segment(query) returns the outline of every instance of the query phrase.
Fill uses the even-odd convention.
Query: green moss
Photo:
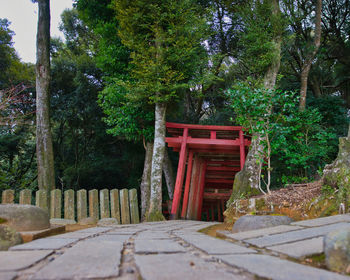
[[[266,205],[265,199],[256,199],[256,209],[259,210],[265,207]]]
[[[7,222],[7,220],[2,218],[0,218],[0,224]]]
[[[325,209],[320,213],[320,217],[324,217],[329,216],[335,213],[337,213],[338,209],[338,206],[337,208],[336,203],[332,203],[330,206]]]
[[[154,212],[147,213],[146,218],[146,222],[164,221],[166,220],[161,212],[157,211],[152,211]]]

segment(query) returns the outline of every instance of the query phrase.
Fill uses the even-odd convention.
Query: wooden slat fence
[[[71,189],[64,191],[63,196],[61,189],[55,189],[50,192],[50,218],[61,218],[73,220],[77,220],[78,224],[83,218],[92,217],[96,220],[104,218],[116,218],[120,224],[140,223],[137,193],[137,189],[111,189],[113,190],[103,189],[99,191],[95,189],[88,191],[84,189],[78,190],[75,195],[75,191]],[[35,199],[32,199],[33,192],[28,189],[22,189],[19,194],[19,204],[31,204],[32,200],[35,201],[35,205],[48,211],[47,202],[47,192],[43,190],[39,190],[35,192]],[[2,191],[2,203],[15,203],[15,192],[11,189]]]

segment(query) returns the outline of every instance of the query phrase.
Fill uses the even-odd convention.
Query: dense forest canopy
[[[197,124],[236,125],[248,125],[249,133],[261,133],[268,137],[270,166],[268,171],[262,163],[262,173],[271,172],[271,188],[278,188],[285,184],[308,181],[319,177],[325,164],[336,158],[338,138],[347,134],[349,123],[350,95],[350,1],[262,0],[237,1],[217,0],[146,1],[106,0],[75,0],[73,9],[62,12],[60,28],[66,39],[51,38],[50,48],[51,62],[50,106],[56,187],[77,189],[84,188],[139,187],[141,180],[157,180],[161,187],[161,169],[163,158],[152,166],[160,165],[160,173],[153,169],[151,177],[142,176],[146,144],[160,136],[157,126],[163,117],[168,121]],[[0,189],[37,188],[35,144],[35,66],[20,61],[13,46],[11,24],[7,19],[0,19]],[[279,61],[274,84],[266,97],[266,77],[277,57]],[[305,92],[306,99],[305,108],[300,110],[300,93]],[[169,150],[170,161],[176,166],[177,156]],[[168,192],[163,182],[163,192],[157,193],[167,199]],[[302,81],[308,64],[306,88]],[[255,117],[263,112],[267,113],[264,118]],[[316,37],[319,30],[320,34],[319,44]],[[157,156],[154,149],[153,160]]]

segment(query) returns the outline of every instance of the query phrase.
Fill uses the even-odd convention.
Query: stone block
[[[326,260],[326,264],[328,268],[334,271],[342,273],[350,273],[350,228],[346,229],[338,229],[327,234],[324,238],[324,248]]]
[[[19,203],[22,204],[26,204],[31,205],[32,197],[32,191],[29,189],[23,189],[25,190],[21,190],[20,193]]]
[[[65,279],[97,279],[116,278],[119,273],[119,268],[121,257],[121,252],[123,248],[123,242],[117,242],[101,241],[95,242],[87,241],[83,241],[70,248],[62,255],[51,262],[34,275],[33,279],[39,280],[40,279],[44,280]]]
[[[89,217],[93,218],[96,221],[100,220],[99,219],[99,205],[98,194],[98,190],[96,189],[94,189],[89,191]]]
[[[21,270],[33,265],[34,264],[41,260],[45,258],[53,252],[52,250],[44,250],[36,251],[32,250],[34,251],[4,251],[0,252],[0,270],[1,272],[6,271],[12,271]]]
[[[346,276],[341,275],[312,267],[281,259],[267,255],[248,254],[246,255],[217,255],[216,257],[226,263],[243,269],[265,279],[280,280],[308,280],[312,279],[333,280],[346,280],[350,279]]]
[[[44,210],[48,211],[48,194],[46,190],[40,190],[36,191],[36,201],[35,205],[38,207],[42,208]]]
[[[240,217],[234,224],[232,230],[233,233],[248,231],[271,227],[290,224],[293,220],[287,216],[269,215],[247,215]]]
[[[6,224],[11,227],[18,231],[30,231],[41,230],[46,229],[50,227],[49,219],[47,211],[35,206],[31,205],[9,204],[0,204],[0,218],[6,220]]]
[[[141,254],[160,253],[174,253],[185,252],[185,248],[181,246],[176,242],[172,240],[153,240],[151,239],[146,241],[141,239],[136,239],[135,242],[135,253]]]
[[[281,225],[279,226],[272,227],[242,232],[237,233],[233,233],[229,231],[218,231],[219,235],[229,239],[240,240],[249,239],[263,236],[276,234],[281,233],[288,232],[296,230],[303,229],[303,228],[299,226]]]
[[[10,189],[6,190],[5,189],[2,193],[2,203],[5,204],[10,204],[14,203],[14,190]]]
[[[62,194],[60,189],[56,189],[51,191],[50,202],[50,218],[61,218],[62,204]]]
[[[75,194],[73,190],[71,189],[64,191],[64,219],[71,220],[75,220]]]
[[[12,228],[6,225],[1,225],[0,223],[0,251],[5,251],[9,248],[16,245],[24,243],[23,242],[21,235]],[[1,261],[0,263],[0,272],[1,270]],[[1,253],[0,255],[1,257]]]
[[[106,227],[115,226],[119,224],[117,220],[118,219],[112,218],[103,218],[98,221],[97,226],[104,227]]]
[[[119,191],[120,190],[114,189],[113,188],[110,192],[111,213],[111,217],[117,219],[119,224],[121,224],[120,209]]]
[[[110,218],[110,214],[109,199],[109,190],[107,189],[102,189],[104,190],[100,190],[100,211],[101,219]]]
[[[79,240],[76,238],[61,238],[57,237],[55,238],[44,238],[35,240],[31,242],[15,246],[10,248],[10,251],[31,250],[57,250],[67,246]]]
[[[174,233],[179,237],[191,245],[209,254],[233,254],[252,253],[256,253],[256,251],[252,249],[241,246],[225,241],[215,238],[199,233],[183,233],[185,234]]]
[[[319,238],[314,238],[295,242],[268,247],[268,249],[287,255],[294,258],[301,258],[307,256],[323,253],[323,237],[317,237]]]
[[[350,228],[350,224],[346,223],[338,223],[320,227],[310,228],[283,233],[265,236],[246,240],[244,241],[259,247],[263,247],[276,245],[308,239],[323,236],[336,229],[341,229]]]
[[[210,280],[214,279],[227,280],[231,279],[240,280],[246,280],[253,279],[253,277],[249,277],[246,273],[236,270],[229,271],[229,268],[218,267],[215,262],[209,262],[206,260],[197,256],[181,253],[176,254],[161,254],[139,255],[134,256],[136,264],[139,269],[143,279],[147,280],[182,279]]]
[[[317,219],[305,220],[292,223],[291,225],[294,225],[308,227],[315,227],[327,225],[342,222],[350,222],[350,214],[345,214],[343,215],[338,215],[326,217],[318,218]]]
[[[138,201],[137,194],[137,190],[135,189],[130,189],[129,192],[129,201],[130,213],[131,223],[134,224],[138,223],[140,222],[139,215]]]
[[[87,191],[84,189],[82,189],[77,192],[77,216],[78,224],[82,219],[87,218]]]
[[[122,224],[130,224],[130,213],[129,202],[128,191],[127,189],[123,189],[121,190],[120,191],[120,202],[121,214],[121,218]]]

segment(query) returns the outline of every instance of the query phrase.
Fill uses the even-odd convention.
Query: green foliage
[[[178,90],[185,88],[189,88],[191,84],[189,79],[194,75],[197,68],[198,61],[198,57],[204,49],[200,43],[206,27],[205,21],[200,16],[193,1],[189,0],[173,1],[147,1],[141,0],[131,1],[121,0],[115,2],[115,8],[120,27],[118,32],[123,44],[131,50],[132,65],[131,70],[132,81],[119,81],[119,85],[125,87],[133,98],[145,98],[152,103],[163,102],[168,102],[177,97]]]
[[[337,137],[334,129],[324,126],[324,118],[320,112],[315,108],[310,108],[300,113],[296,105],[298,104],[296,94],[292,92],[284,92],[276,90],[269,90],[258,88],[252,89],[248,86],[242,84],[238,84],[232,89],[226,92],[232,103],[230,105],[236,116],[236,121],[247,129],[249,133],[262,135],[266,138],[262,140],[265,147],[264,150],[257,160],[263,160],[268,156],[267,151],[267,141],[270,140],[273,171],[275,178],[275,183],[281,184],[292,183],[299,183],[313,175],[328,162],[330,162],[336,151],[336,143]]]
[[[322,122],[323,118],[317,109],[310,109],[300,112],[295,108],[276,128],[276,135],[272,144],[273,150],[273,159],[275,160],[276,172],[282,169],[285,174],[290,176],[294,174],[294,176],[308,177],[316,173],[316,171],[330,161],[336,150],[335,141],[337,139],[333,129],[328,129],[324,127]],[[283,162],[283,169],[277,166],[282,166]]]

